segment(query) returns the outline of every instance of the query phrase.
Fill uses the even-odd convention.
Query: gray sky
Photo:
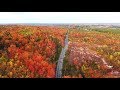
[[[8,23],[120,23],[120,12],[0,12],[0,22],[1,24]]]

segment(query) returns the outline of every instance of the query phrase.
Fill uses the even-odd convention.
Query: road
[[[56,78],[61,78],[62,76],[63,61],[65,56],[65,54],[68,48],[68,32],[67,32],[65,40],[65,45],[63,49],[62,47],[62,50],[57,64],[56,74]]]

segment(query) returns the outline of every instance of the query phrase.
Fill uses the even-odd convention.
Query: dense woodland
[[[118,26],[118,28],[108,27],[103,28],[90,26],[77,26],[73,25],[69,26],[60,25],[54,26],[40,26],[20,25],[1,25],[0,28],[0,78],[55,78],[57,64],[62,49],[65,45],[65,42],[64,44],[66,34],[68,34],[68,48],[65,54],[65,57],[63,61],[62,76],[62,78],[120,78],[120,30]]]

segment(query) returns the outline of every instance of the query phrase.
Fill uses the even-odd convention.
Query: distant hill
[[[120,28],[120,23],[19,23],[13,24],[15,23],[11,24],[13,23],[9,24],[0,24],[1,25],[6,25],[4,26],[9,25],[23,25],[36,26],[59,26],[72,27],[76,27],[83,26],[86,27],[84,26],[89,27],[94,27],[103,28],[107,27]]]

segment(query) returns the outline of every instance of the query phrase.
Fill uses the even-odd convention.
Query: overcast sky
[[[8,23],[120,23],[120,12],[0,12],[0,22],[1,24]]]

